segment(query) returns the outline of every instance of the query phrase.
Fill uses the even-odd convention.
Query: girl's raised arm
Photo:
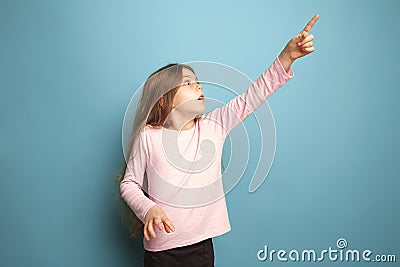
[[[232,99],[224,106],[213,110],[206,114],[205,117],[211,118],[211,121],[216,122],[217,127],[222,131],[222,135],[226,135],[234,128],[245,119],[267,99],[272,94],[294,76],[291,67],[292,63],[297,59],[313,52],[314,50],[313,42],[314,36],[308,33],[320,16],[316,14],[308,23],[302,31],[296,36],[291,39],[277,58],[272,64],[243,94],[239,95]]]

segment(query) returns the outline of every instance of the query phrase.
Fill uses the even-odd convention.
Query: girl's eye
[[[182,84],[189,86],[192,86],[194,84],[200,84],[197,80],[195,81],[186,81]]]

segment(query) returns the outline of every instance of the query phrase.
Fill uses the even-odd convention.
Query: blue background
[[[121,142],[121,131],[124,112],[134,92],[154,70],[168,63],[201,60],[214,61],[233,66],[255,80],[270,64],[289,39],[300,31],[316,12],[322,15],[314,29],[316,52],[294,64],[295,77],[268,100],[276,122],[277,144],[275,159],[266,182],[252,195],[247,191],[250,178],[245,176],[226,197],[233,231],[214,239],[216,266],[255,266],[280,265],[279,261],[258,262],[256,253],[266,245],[272,249],[299,250],[336,248],[336,240],[341,237],[346,238],[350,249],[370,249],[376,254],[400,254],[399,174],[398,169],[400,147],[398,66],[400,26],[398,1],[347,1],[341,0],[307,1],[181,1],[13,1],[1,0],[0,5],[0,123],[0,159],[1,169],[0,192],[0,266],[141,266],[143,253],[141,240],[129,239],[120,221],[116,198],[119,189],[113,180],[124,164]],[[362,265],[324,260],[320,266]],[[292,263],[293,266],[306,266],[310,263]]]

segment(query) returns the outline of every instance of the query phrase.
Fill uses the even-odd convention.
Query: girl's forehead
[[[196,79],[196,77],[194,73],[190,70],[186,68],[182,68],[182,76],[183,78],[187,78]]]

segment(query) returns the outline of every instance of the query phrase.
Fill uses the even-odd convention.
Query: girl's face
[[[189,69],[183,68],[182,73],[183,71],[182,85],[178,89],[174,97],[173,102],[173,106],[175,107],[175,111],[186,114],[192,116],[196,116],[201,114],[204,112],[205,104],[205,100],[204,95],[202,91],[202,86],[197,82],[197,78],[193,72]]]

